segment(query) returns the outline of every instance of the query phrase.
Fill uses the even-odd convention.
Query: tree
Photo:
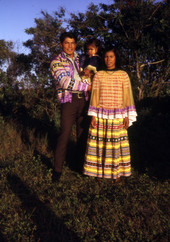
[[[53,56],[59,53],[60,47],[59,39],[61,32],[67,29],[75,32],[78,36],[80,40],[78,46],[78,51],[82,51],[84,43],[88,37],[94,36],[102,41],[105,45],[109,42],[114,43],[118,48],[122,58],[122,66],[131,76],[132,83],[135,90],[135,95],[139,91],[135,98],[140,99],[145,96],[156,96],[161,93],[168,79],[169,69],[168,52],[169,28],[169,6],[166,1],[158,3],[150,0],[123,0],[119,1],[115,0],[112,4],[108,5],[104,4],[95,5],[91,3],[88,9],[85,13],[71,14],[69,19],[65,20],[65,10],[61,8],[59,12],[55,12],[53,17],[46,12],[42,12],[42,18],[35,19],[36,26],[25,30],[25,32],[33,37],[23,44],[30,49],[30,54],[26,55],[22,54],[15,56],[15,63],[9,67],[16,71],[16,75],[26,75],[27,79],[31,81],[36,87],[51,87],[51,77],[49,69],[50,62]]]
[[[114,43],[118,47],[122,57],[122,66],[131,74],[133,83],[136,89],[138,88],[139,92],[137,98],[140,99],[145,95],[157,96],[159,92],[164,85],[163,83],[167,81],[168,59],[168,43],[169,27],[168,18],[169,6],[167,2],[155,3],[155,1],[149,1],[143,0],[139,1],[135,0],[129,0],[125,1],[121,0],[109,5],[101,4],[98,6],[91,4],[85,14],[81,13],[77,15],[73,14],[71,15],[70,24],[71,28],[84,40],[88,36],[94,35],[105,43],[110,42]],[[156,90],[152,90],[156,88]]]
[[[0,40],[0,76],[1,86],[8,85],[12,85],[13,81],[12,74],[9,70],[13,64],[15,59],[16,54],[13,50],[13,48],[14,46],[12,41],[10,41]]]
[[[26,33],[30,35],[33,35],[33,38],[25,42],[24,45],[29,48],[31,52],[31,56],[30,56],[32,60],[33,70],[32,70],[36,75],[37,76],[46,76],[49,72],[49,65],[51,60],[53,56],[57,54],[60,48],[59,42],[58,40],[61,33],[64,29],[62,26],[62,20],[65,14],[65,13],[64,9],[60,9],[60,12],[55,12],[55,16],[53,17],[47,13],[42,11],[41,14],[42,12],[43,17],[38,19],[35,19],[35,22],[36,26],[28,29],[26,29]]]
[[[12,50],[13,48],[13,42],[11,41],[6,41],[2,39],[0,41],[0,64],[1,68],[2,66],[5,62],[8,62],[9,63],[11,58],[13,57],[14,53]]]
[[[120,1],[122,2],[116,1],[116,3],[120,11],[117,17],[117,21],[119,22],[123,32],[117,32],[117,36],[120,40],[120,42],[124,49],[129,52],[127,57],[129,62],[129,64],[135,72],[139,83],[138,87],[140,92],[138,93],[140,94],[144,92],[143,88],[148,89],[148,84],[151,84],[151,88],[155,82],[160,83],[160,77],[163,73],[167,67],[167,41],[165,41],[165,34],[164,27],[162,23],[167,26],[167,33],[169,32],[169,28],[167,19],[167,15],[163,15],[165,8],[168,8],[167,4],[159,3],[153,4],[154,1]],[[164,74],[164,78],[161,78],[161,82],[166,81],[166,77]],[[158,89],[155,93],[157,96],[159,87],[162,85],[157,85]],[[142,69],[146,65],[147,69]],[[113,26],[112,30],[115,31],[114,26]],[[144,95],[140,96],[139,94],[139,99]],[[162,69],[163,65],[165,68]],[[150,64],[152,66],[150,69]]]

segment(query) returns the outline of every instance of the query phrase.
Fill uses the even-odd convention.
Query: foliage
[[[14,240],[35,241],[39,240],[46,241],[122,241],[132,241],[136,240],[141,241],[168,241],[168,201],[169,185],[167,181],[162,182],[156,179],[152,180],[147,173],[141,175],[133,171],[133,176],[116,185],[112,184],[110,180],[102,180],[98,182],[95,178],[84,177],[64,166],[63,176],[59,184],[52,184],[51,179],[51,168],[46,165],[42,156],[29,155],[28,151],[19,158],[11,162],[12,166],[1,167],[1,177],[0,181],[1,197],[0,196],[1,204],[0,210],[1,218],[0,222],[1,228],[1,232],[4,238],[9,241]],[[45,156],[45,161],[49,160],[48,156]]]
[[[19,156],[20,152],[23,150],[23,146],[22,142],[21,135],[13,126],[14,125],[10,123],[6,123],[0,115],[0,122],[1,126],[0,133],[1,140],[0,147],[0,158],[1,162],[12,159],[12,160]]]
[[[12,41],[6,41],[1,39],[0,42],[0,66],[6,62],[4,61],[9,61],[9,60],[14,53],[12,50],[13,49],[13,45]]]
[[[52,116],[45,120],[41,108],[34,110],[35,103],[31,107],[30,103],[35,101],[26,91],[27,101],[23,98],[21,104],[16,99],[17,109],[17,114],[12,112],[16,108],[12,99],[6,110],[1,107],[0,124],[1,128],[0,133],[0,166],[1,170],[0,177],[0,232],[1,240],[8,241],[168,241],[169,201],[169,186],[168,161],[170,156],[169,149],[170,122],[169,103],[169,98],[157,99],[146,99],[137,104],[138,120],[129,130],[132,161],[132,176],[121,180],[118,184],[112,183],[110,179],[97,179],[85,176],[73,169],[71,157],[75,146],[73,136],[70,141],[67,157],[60,183],[52,184],[53,150],[59,129],[59,123],[55,122],[60,117]]]
[[[52,16],[42,11],[42,18],[35,20],[36,26],[25,31],[34,37],[24,44],[30,49],[29,55],[13,53],[13,43],[0,40],[0,141],[0,235],[1,241],[168,241],[169,201],[169,176],[168,172],[170,127],[169,98],[170,92],[168,78],[169,73],[168,46],[169,25],[168,20],[169,6],[166,2],[143,1],[116,1],[109,5],[103,4],[97,5],[91,4],[85,13],[71,14],[69,19],[65,20],[65,11],[61,9]],[[113,184],[110,180],[96,179],[92,177],[85,177],[73,168],[74,161],[71,159],[75,146],[74,130],[69,144],[67,157],[60,183],[52,184],[53,152],[59,131],[59,119],[60,113],[54,85],[49,72],[49,64],[52,57],[60,51],[59,36],[66,29],[75,31],[80,38],[78,51],[82,51],[84,42],[88,37],[95,36],[105,44],[111,41],[117,45],[122,57],[122,66],[130,75],[135,96],[138,118],[137,122],[128,130],[129,134],[132,160],[132,176],[126,179],[122,179],[120,184]],[[7,62],[7,69],[2,68]]]
[[[61,8],[59,12],[55,12],[55,16],[54,17],[50,16],[47,12],[41,12],[43,17],[39,19],[35,19],[35,21],[36,27],[32,28],[26,29],[26,33],[30,35],[33,35],[33,39],[29,40],[23,44],[31,50],[31,56],[33,65],[33,69],[36,74],[37,75],[41,76],[45,76],[48,72],[50,62],[53,56],[57,54],[60,48],[59,41],[55,41],[58,40],[61,33],[64,29],[62,26],[63,18],[65,14],[65,10]]]
[[[91,4],[86,13],[79,13],[78,15],[72,14],[69,22],[71,27],[79,36],[83,40],[90,36],[95,36],[101,40],[106,45],[111,42],[119,49],[122,61],[122,67],[130,73],[133,78],[132,82],[136,87],[135,94],[139,100],[145,97],[157,97],[166,86],[169,74],[168,41],[169,37],[169,23],[168,16],[169,6],[166,2],[162,3],[154,3],[154,1],[115,1],[115,4],[108,5],[104,4],[97,5]],[[81,46],[84,43],[80,42]]]
[[[136,102],[137,101],[147,97],[157,97],[169,94],[169,57],[168,53],[169,47],[169,6],[167,1],[159,2],[146,0],[138,1],[129,1],[115,1],[111,4],[103,4],[95,5],[92,2],[86,12],[75,14],[71,13],[68,19],[65,18],[65,10],[62,8],[52,16],[46,12],[42,12],[42,18],[35,19],[35,27],[27,28],[25,32],[33,37],[23,44],[30,50],[30,54],[17,54],[12,51],[12,47],[13,43],[1,40],[0,45],[1,61],[1,65],[6,61],[10,62],[6,71],[7,78],[5,78],[9,85],[13,86],[17,84],[31,88],[39,86],[52,88],[53,82],[50,72],[49,67],[50,62],[53,56],[57,54],[60,50],[59,38],[61,33],[66,30],[74,31],[78,35],[79,39],[77,50],[82,53],[84,44],[87,38],[94,36],[101,40],[104,46],[111,42],[118,48],[121,57],[122,67],[130,74]],[[2,79],[1,86],[4,84]]]
[[[60,184],[55,185],[51,183],[51,170],[46,168],[42,163],[40,158],[34,156],[32,159],[18,160],[14,163],[13,168],[3,168],[1,175],[1,215],[1,225],[3,237],[10,241],[13,240],[35,241],[39,240],[46,241],[126,241],[136,241],[168,241],[168,223],[167,208],[169,187],[167,182],[161,182],[149,179],[147,174],[141,175],[135,175],[118,185],[114,185],[107,180],[103,180],[98,183],[94,178],[83,177],[70,171],[65,166],[63,177]]]

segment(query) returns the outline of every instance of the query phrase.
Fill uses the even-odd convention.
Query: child
[[[101,45],[100,41],[94,38],[88,40],[85,45],[85,52],[86,54],[80,56],[80,75],[83,75],[83,79],[82,77],[83,80],[85,75],[86,79],[87,79],[87,76],[90,83],[91,81],[92,83],[92,79],[95,73],[100,69],[101,63],[101,59],[98,54],[99,50],[100,52]]]

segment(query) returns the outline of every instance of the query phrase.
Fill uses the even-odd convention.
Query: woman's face
[[[116,57],[113,51],[109,51],[107,52],[106,53],[104,59],[107,69],[114,69],[115,67],[116,61]]]

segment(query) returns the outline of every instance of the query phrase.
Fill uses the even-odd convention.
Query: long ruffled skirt
[[[130,152],[127,130],[123,128],[123,119],[104,119],[96,118],[97,126],[94,128],[90,125],[85,156],[84,173],[86,175],[98,177],[117,179],[121,176],[126,176],[126,177],[131,175]]]

